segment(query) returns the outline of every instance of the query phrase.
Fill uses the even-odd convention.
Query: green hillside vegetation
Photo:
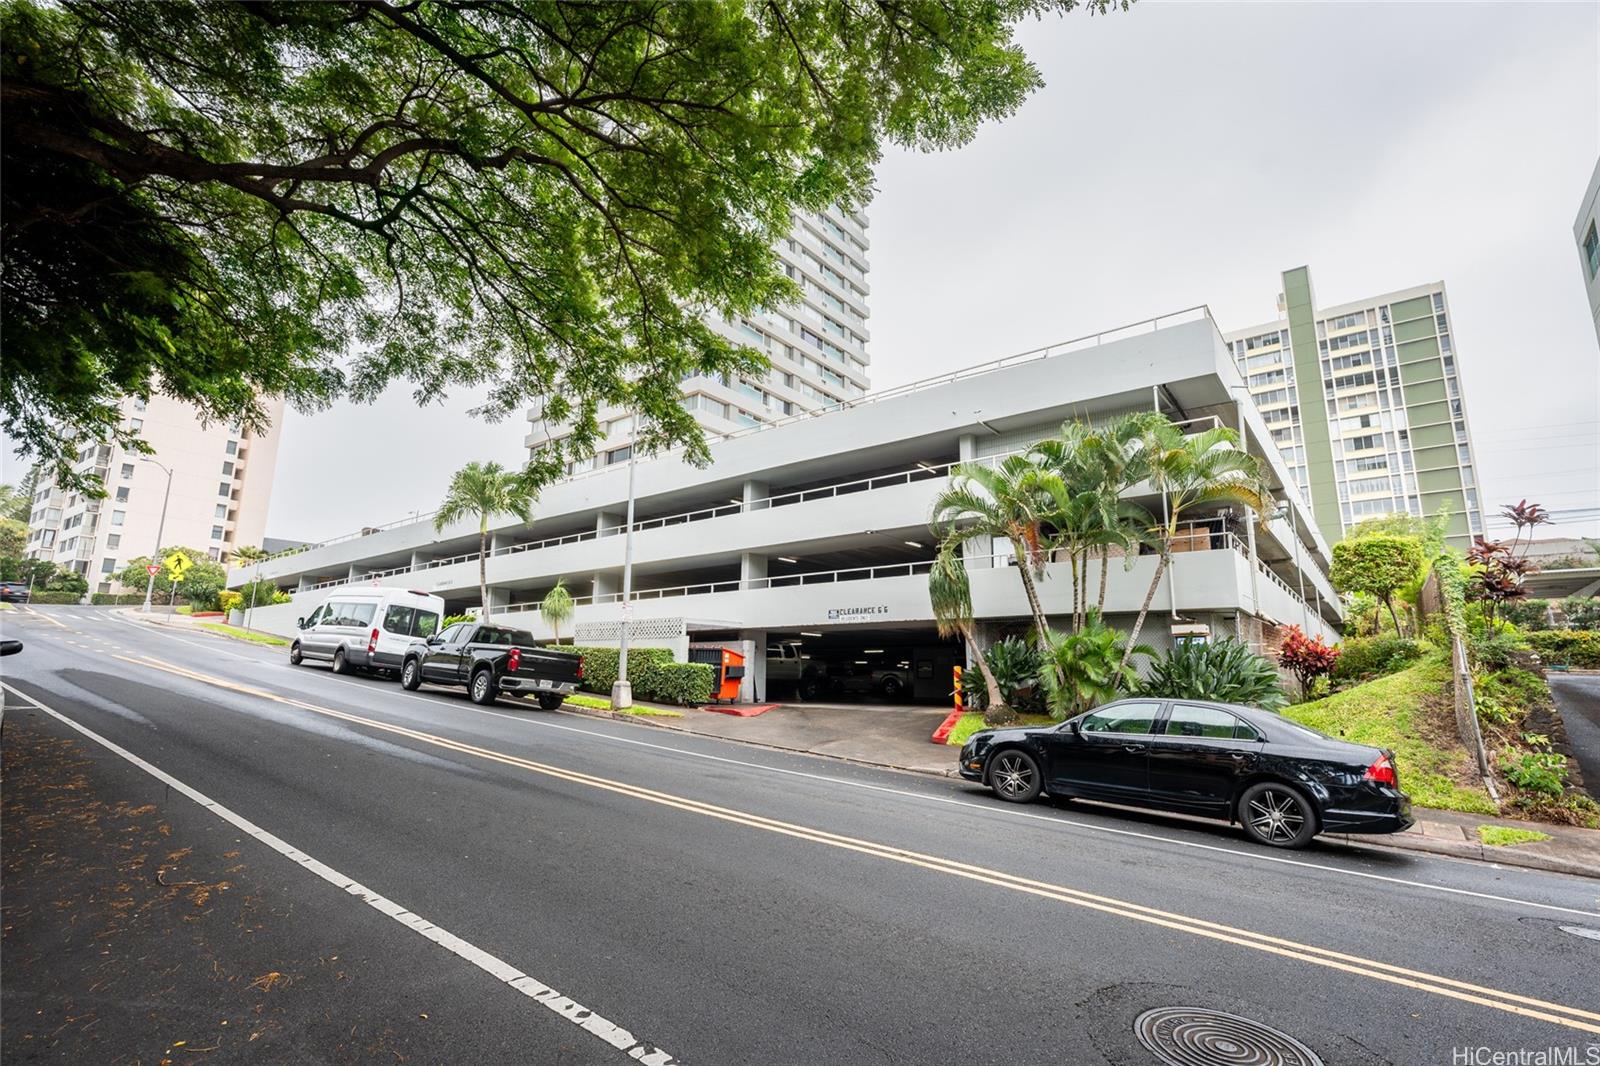
[[[1434,650],[1406,669],[1311,702],[1291,706],[1282,711],[1285,716],[1324,733],[1354,742],[1394,750],[1401,787],[1418,806],[1487,814],[1498,813],[1486,792],[1477,783],[1472,757],[1457,739],[1449,690],[1450,670],[1448,654]]]

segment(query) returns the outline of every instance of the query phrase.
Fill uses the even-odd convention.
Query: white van
[[[419,591],[380,587],[354,587],[337,589],[308,616],[296,621],[301,633],[291,642],[289,660],[296,666],[307,660],[330,661],[335,673],[345,673],[357,668],[398,676],[407,647],[439,632],[446,607],[442,598]]]

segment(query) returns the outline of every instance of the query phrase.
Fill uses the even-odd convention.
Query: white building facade
[[[798,415],[809,414],[862,396],[869,390],[868,221],[864,210],[831,209],[820,213],[796,212],[790,234],[775,246],[785,273],[801,291],[799,304],[735,320],[713,319],[708,324],[733,342],[758,349],[770,362],[770,370],[761,378],[689,377],[682,382],[683,403],[710,436],[717,437]],[[602,433],[593,458],[569,463],[568,473],[577,473],[624,461],[630,449],[630,411],[608,406],[598,413]],[[524,441],[531,451],[570,432],[566,424],[547,424],[539,407],[527,411],[531,430]]]
[[[159,528],[161,546],[182,546],[205,551],[212,559],[227,562],[237,546],[258,545],[263,538],[279,440],[283,402],[270,403],[271,429],[254,434],[237,425],[202,424],[191,407],[161,396],[148,400],[126,400],[122,414],[130,427],[155,450],[149,458],[112,445],[89,446],[80,455],[75,469],[100,476],[107,494],[100,501],[65,491],[47,474],[35,485],[26,554],[75,569],[87,577],[91,591],[112,592],[112,576],[132,559],[154,553]]]
[[[1574,238],[1576,243],[1591,316],[1595,326],[1598,341],[1600,341],[1600,160],[1597,164],[1586,188],[1574,226]]]
[[[931,506],[958,462],[994,462],[1056,432],[1067,418],[1098,420],[1153,407],[1196,430],[1219,424],[1242,430],[1245,446],[1264,461],[1277,507],[1268,517],[1214,508],[1187,527],[1141,638],[1160,647],[1179,635],[1238,635],[1258,645],[1271,645],[1277,627],[1290,623],[1332,637],[1342,613],[1326,575],[1329,553],[1261,416],[1250,402],[1228,345],[1203,307],[1146,323],[850,401],[825,412],[711,442],[712,466],[697,470],[673,454],[638,460],[633,601],[624,605],[621,589],[628,473],[626,462],[579,473],[544,490],[532,524],[509,523],[494,529],[487,570],[494,617],[550,638],[537,604],[559,578],[574,593],[578,643],[614,643],[625,612],[637,639],[683,649],[691,642],[740,643],[752,649],[800,646],[810,658],[828,657],[864,673],[897,665],[915,672],[914,698],[944,698],[950,690],[949,669],[967,650],[936,636],[927,590],[927,570],[936,550],[928,525]],[[292,636],[296,619],[350,583],[393,585],[442,595],[453,612],[477,605],[477,531],[468,521],[436,534],[426,520],[348,537],[264,563],[260,572],[294,593],[292,603],[256,610],[253,625]],[[967,555],[980,642],[1028,628],[1029,612],[1007,545]],[[1131,624],[1154,574],[1155,555],[1111,565],[1106,617],[1115,625]],[[1074,606],[1066,562],[1049,562],[1041,586],[1046,611],[1065,620]],[[765,655],[756,655],[748,695],[766,698]],[[1145,491],[1141,500],[1159,514],[1161,499]],[[256,573],[232,570],[234,586]]]

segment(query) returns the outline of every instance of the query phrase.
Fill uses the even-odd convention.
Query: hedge
[[[81,603],[84,598],[83,593],[40,591],[33,591],[29,598],[29,602],[33,604],[75,605]]]
[[[91,595],[90,602],[95,605],[142,605],[144,598],[143,593],[125,593],[121,594],[95,593]]]
[[[1525,633],[1523,638],[1542,658],[1547,664],[1559,664],[1588,669],[1600,669],[1600,630],[1551,630]]]
[[[1390,674],[1402,669],[1423,655],[1423,647],[1418,642],[1389,635],[1347,639],[1339,645],[1341,654],[1332,671],[1333,678],[1337,680],[1363,679]]]
[[[641,699],[685,705],[695,705],[707,702],[712,698],[716,669],[708,664],[674,662],[671,650],[658,648],[629,648],[629,673],[634,695]],[[583,656],[584,677],[581,687],[587,691],[608,696],[617,678],[619,653],[618,648],[575,646],[563,646],[561,650],[575,651]]]

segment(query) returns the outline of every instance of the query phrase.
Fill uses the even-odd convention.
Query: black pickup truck
[[[581,654],[538,647],[530,632],[483,623],[462,621],[422,641],[414,642],[405,652],[401,667],[401,684],[408,690],[417,690],[423,682],[466,686],[473,703],[492,704],[501,692],[535,695],[541,707],[550,711],[559,707],[567,696],[575,692],[583,675]]]

